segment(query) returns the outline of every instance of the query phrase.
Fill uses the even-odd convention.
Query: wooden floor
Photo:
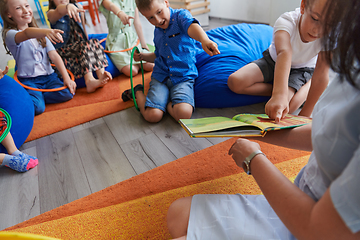
[[[0,230],[14,225],[65,204],[162,165],[225,140],[225,138],[191,139],[176,121],[167,114],[160,123],[154,124],[147,123],[135,108],[130,108],[84,124],[24,144],[20,149],[28,154],[37,156],[39,160],[39,166],[25,173],[18,173],[6,167],[0,167]],[[240,112],[259,113],[264,113],[264,103],[249,106],[223,109],[205,109],[197,108],[193,114],[193,118],[209,116],[226,116],[231,117]],[[234,22],[217,19],[211,19],[208,29],[230,24]],[[143,18],[143,26],[146,38],[151,39],[153,30]],[[90,28],[90,32],[103,32],[105,22],[103,18],[101,25]]]

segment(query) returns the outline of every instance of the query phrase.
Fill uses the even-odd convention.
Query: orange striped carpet
[[[9,231],[38,234],[63,239],[169,239],[170,235],[167,230],[165,218],[168,207],[175,199],[196,194],[219,193],[230,193],[257,194],[261,193],[252,177],[247,175],[239,168],[235,164],[231,157],[227,155],[228,150],[235,140],[234,138],[166,164],[75,201],[40,215],[34,218],[7,229]],[[263,151],[274,164],[289,178],[293,180],[300,169],[305,165],[310,154],[309,152],[293,150],[259,142]]]

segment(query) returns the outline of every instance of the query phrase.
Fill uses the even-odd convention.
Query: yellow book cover
[[[289,128],[293,128],[310,123],[312,119],[307,117],[288,114],[277,124],[274,119],[270,119],[266,114],[238,114],[232,118],[222,117],[212,117],[193,119],[181,119],[178,121],[191,137],[235,137],[264,136],[269,131],[284,129]]]

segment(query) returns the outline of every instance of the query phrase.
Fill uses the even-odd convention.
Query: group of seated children
[[[360,51],[358,45],[360,38],[360,2],[356,0],[302,0],[300,8],[283,14],[275,23],[272,43],[261,58],[239,69],[228,78],[228,86],[234,93],[243,94],[271,96],[265,107],[265,113],[278,122],[286,113],[295,111],[305,102],[300,114],[310,116],[315,106],[313,124],[267,134],[261,140],[292,148],[313,151],[307,164],[301,171],[293,184],[268,160],[258,144],[245,139],[238,139],[228,152],[240,168],[246,166],[247,173],[253,175],[264,195],[197,195],[177,200],[170,206],[167,217],[167,223],[171,236],[178,239],[325,239],[360,239],[360,191],[359,187],[360,153],[360,113],[359,74]],[[103,0],[101,10],[107,18],[109,27],[109,41],[106,46],[110,51],[115,49],[117,44],[124,48],[132,47],[139,36],[140,51],[133,56],[137,63],[130,70],[128,53],[112,54],[111,58],[125,75],[136,74],[139,70],[138,61],[147,61],[146,68],[153,71],[148,94],[144,96],[142,84],[134,88],[141,114],[148,122],[159,122],[167,110],[175,120],[190,118],[194,109],[194,84],[197,74],[194,46],[195,41],[201,42],[204,51],[210,55],[220,54],[216,43],[210,40],[194,18],[186,10],[170,8],[168,0],[136,0],[136,5],[130,0],[112,2],[108,0]],[[38,115],[44,110],[44,102],[58,102],[70,100],[75,92],[76,84],[70,80],[66,72],[65,65],[79,76],[85,76],[88,92],[94,91],[111,80],[111,75],[104,70],[107,62],[98,41],[88,41],[84,27],[78,23],[85,21],[78,16],[84,11],[75,3],[62,3],[58,0],[51,0],[48,15],[53,29],[38,29],[27,0],[1,0],[1,16],[4,20],[4,43],[16,59],[20,80],[39,88],[66,85],[68,89],[52,94],[36,94],[30,91]],[[37,165],[37,159],[17,151],[7,127],[6,117],[2,113],[0,129],[2,143],[10,154],[0,154],[0,163],[21,172],[25,171]],[[143,37],[137,9],[155,26],[154,38],[155,52],[149,53]],[[316,106],[314,105],[328,85],[329,65],[339,74],[324,93]],[[50,58],[63,78],[62,82],[54,72],[46,55]],[[132,100],[131,90],[127,90],[121,95],[124,101]],[[127,26],[134,17],[136,34]],[[92,70],[97,73],[98,79],[92,77]]]
[[[139,73],[139,61],[145,61],[144,69],[152,72],[149,91],[145,97],[142,84],[135,86],[134,90],[137,103],[144,119],[150,122],[159,122],[166,111],[176,120],[190,118],[195,107],[194,98],[194,82],[197,77],[195,41],[201,42],[203,50],[211,56],[220,54],[216,43],[211,41],[198,22],[187,10],[171,8],[168,0],[137,0],[119,1],[102,0],[100,8],[107,20],[109,31],[105,48],[110,51],[110,58],[121,72],[127,75]],[[1,5],[1,16],[4,20],[3,36],[5,49],[14,56],[17,64],[19,80],[25,84],[39,89],[67,86],[64,90],[51,92],[40,92],[27,89],[35,106],[35,115],[40,114],[45,110],[45,103],[56,103],[71,100],[75,92],[77,84],[68,77],[67,68],[78,78],[84,76],[87,92],[93,92],[113,78],[105,69],[108,64],[104,50],[97,39],[88,40],[85,26],[84,9],[73,0],[68,1],[50,0],[47,15],[52,28],[38,28],[27,0],[2,0]],[[243,67],[231,75],[228,80],[228,85],[231,90],[240,94],[272,96],[265,106],[265,111],[270,117],[278,121],[286,114],[297,109],[306,101],[300,114],[310,116],[316,102],[328,84],[328,72],[329,66],[325,59],[326,52],[321,52],[321,15],[314,11],[309,11],[309,5],[317,6],[318,0],[303,0],[299,9],[283,14],[275,23],[272,45],[263,53],[263,57]],[[155,52],[150,52],[144,38],[139,18],[139,11],[155,28],[154,34]],[[137,45],[140,50],[134,56],[135,63],[130,70],[130,51],[118,52],[115,49],[127,49]],[[132,99],[132,90],[123,91],[122,100],[127,101]],[[135,31],[130,27],[132,18],[134,21]],[[51,66],[50,61],[56,65],[56,73]],[[97,78],[92,75],[95,70]]]

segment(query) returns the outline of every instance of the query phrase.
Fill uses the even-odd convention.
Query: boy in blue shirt
[[[187,119],[191,117],[194,107],[194,91],[193,86],[198,74],[196,66],[196,55],[195,40],[201,42],[203,49],[211,56],[215,55],[220,53],[217,47],[217,44],[210,40],[204,31],[200,26],[197,20],[192,17],[189,11],[182,9],[172,9],[169,5],[169,0],[135,0],[139,10],[155,28],[154,35],[155,53],[138,53],[134,55],[134,61],[140,61],[141,60],[155,63],[147,96],[142,93],[143,87],[141,84],[134,87],[135,96],[141,113],[147,122],[159,122],[167,110],[172,117],[177,121],[180,119]],[[122,95],[123,100],[127,101],[131,99],[131,89],[125,91]]]

